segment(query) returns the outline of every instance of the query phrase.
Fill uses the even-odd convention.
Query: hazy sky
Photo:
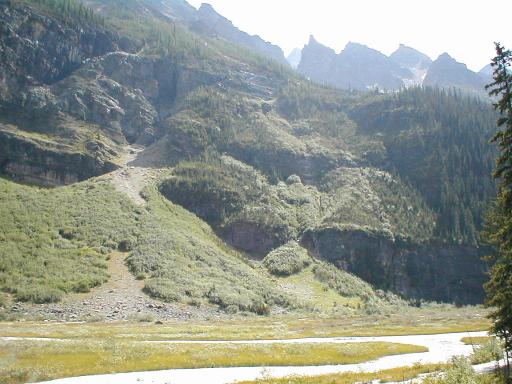
[[[402,43],[413,47],[425,53],[434,59],[446,51],[458,61],[466,63],[470,69],[478,71],[489,62],[494,53],[493,42],[497,40],[512,49],[512,0],[496,0],[492,1],[470,0],[369,0],[207,0],[218,12],[232,21],[237,27],[251,34],[257,34],[266,40],[278,45],[288,54],[290,50],[296,47],[302,48],[312,33],[319,42],[332,48],[338,52],[350,41],[361,43],[387,54],[391,53]],[[188,0],[193,5],[197,7],[205,0]],[[498,21],[494,20],[495,16],[501,17]]]

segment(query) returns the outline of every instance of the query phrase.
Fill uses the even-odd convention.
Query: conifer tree
[[[495,245],[497,253],[494,257],[494,264],[491,270],[490,281],[486,284],[487,294],[487,305],[493,309],[490,316],[493,321],[493,332],[504,341],[507,365],[506,377],[508,383],[512,382],[510,375],[510,358],[512,354],[512,76],[511,72],[512,60],[512,51],[505,49],[500,43],[495,43],[496,49],[496,57],[492,60],[493,74],[493,82],[487,86],[490,95],[497,98],[494,106],[501,114],[497,121],[498,131],[491,140],[498,145],[499,152],[493,177],[497,180],[498,188],[498,194],[487,221],[487,232],[490,242]]]

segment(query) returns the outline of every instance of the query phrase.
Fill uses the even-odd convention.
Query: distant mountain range
[[[321,44],[312,36],[300,53],[301,59],[297,69],[304,75],[314,81],[345,89],[355,89],[359,90],[372,89],[394,90],[413,85],[439,86],[447,88],[456,87],[472,93],[485,93],[485,84],[490,82],[492,75],[492,70],[489,64],[478,73],[469,70],[465,64],[458,62],[448,54],[443,52],[434,62],[426,55],[413,48],[400,44],[399,48],[389,56],[363,45],[351,42],[338,54],[333,50]],[[298,52],[294,50],[294,57],[298,56]]]
[[[239,29],[229,20],[217,12],[210,4],[203,3],[198,10],[184,0],[147,0],[140,3],[151,10],[171,20],[187,25],[191,30],[202,35],[222,39],[245,48],[252,52],[291,66],[313,81],[343,89],[365,90],[370,89],[394,90],[415,85],[422,85],[460,88],[471,93],[485,93],[484,86],[491,81],[492,71],[490,66],[486,66],[478,73],[469,70],[465,64],[459,63],[445,52],[434,61],[425,54],[413,48],[400,44],[399,48],[389,56],[364,45],[351,42],[339,53],[319,43],[312,35],[303,49],[296,48],[286,57],[280,47],[264,40],[256,35],[251,35]]]

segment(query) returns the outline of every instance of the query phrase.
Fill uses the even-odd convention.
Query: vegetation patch
[[[59,301],[63,294],[71,292],[85,292],[107,280],[107,257],[120,241],[136,231],[135,222],[136,213],[128,199],[114,192],[113,188],[107,182],[90,182],[49,190],[17,185],[4,179],[0,179],[0,290],[12,293],[17,300],[44,303]]]
[[[229,312],[245,311],[260,314],[268,314],[273,306],[292,307],[296,306],[294,298],[286,295],[257,269],[252,267],[244,257],[219,240],[209,226],[182,208],[169,202],[155,190],[150,188],[145,193],[148,200],[148,213],[141,218],[137,244],[126,261],[134,274],[147,276],[145,283],[145,291],[152,296],[170,302],[177,301],[198,304],[215,304]]]
[[[60,323],[46,322],[0,322],[0,336],[75,339],[102,340],[106,339],[121,340],[254,340],[269,339],[288,339],[312,337],[377,336],[436,334],[460,332],[462,337],[467,332],[488,330],[491,324],[486,317],[486,311],[478,307],[465,307],[459,308],[447,305],[426,305],[421,308],[405,307],[395,312],[381,315],[367,315],[349,314],[334,317],[312,316],[305,316],[301,313],[291,315],[262,317],[248,314],[231,320],[210,320],[167,321],[159,325],[134,322]],[[301,278],[300,273],[284,279]]]
[[[470,361],[473,365],[485,363],[494,361],[498,361],[502,359],[504,355],[504,349],[502,343],[495,338],[490,338],[489,340],[475,347],[473,352],[470,357]]]
[[[272,251],[263,259],[263,263],[270,273],[280,276],[288,276],[299,272],[311,264],[312,260],[305,249],[300,246],[297,242],[292,241]]]
[[[343,384],[366,383],[376,381],[383,383],[390,382],[398,382],[412,379],[422,374],[437,372],[443,369],[447,365],[439,364],[418,365],[403,367],[369,373],[357,372],[351,372],[336,374],[331,374],[315,376],[291,376],[279,379],[269,378],[264,378],[254,381],[239,382],[242,384],[334,384]]]
[[[480,337],[463,337],[460,341],[467,345],[482,345],[488,342],[495,337],[489,336],[484,336]]]
[[[101,342],[58,343],[34,342],[1,342],[2,352],[0,356],[0,383],[19,383],[94,374],[182,368],[258,366],[286,366],[342,364],[357,363],[372,360],[383,356],[410,353],[426,352],[426,348],[420,346],[390,343],[306,344],[271,344],[267,345],[213,344],[150,344],[105,341]]]

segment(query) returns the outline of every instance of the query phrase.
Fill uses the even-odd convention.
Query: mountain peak
[[[390,55],[390,59],[402,66],[411,69],[415,69],[425,71],[429,66],[432,62],[429,56],[415,49],[404,44],[399,44],[399,48],[394,52]]]
[[[306,45],[318,44],[321,45],[315,38],[312,34],[309,37],[308,43]]]
[[[211,4],[207,3],[202,3],[198,10],[198,14],[204,16],[202,17],[207,17],[219,19],[223,19],[227,21],[227,19],[218,13]]]
[[[211,4],[207,3],[202,3],[199,8],[199,10],[208,11],[217,13]]]
[[[360,49],[374,50],[365,45],[360,43],[349,41],[346,45],[344,49],[345,50],[349,49],[349,50],[353,49],[354,50],[362,50]]]
[[[485,83],[481,76],[467,68],[466,64],[458,62],[446,52],[440,55],[432,64],[429,69],[425,78],[424,85],[431,86],[452,87],[456,87],[472,91],[483,92]]]
[[[456,61],[455,59],[446,52],[445,52],[440,55],[439,56],[436,60],[437,61],[441,60],[445,60]]]

